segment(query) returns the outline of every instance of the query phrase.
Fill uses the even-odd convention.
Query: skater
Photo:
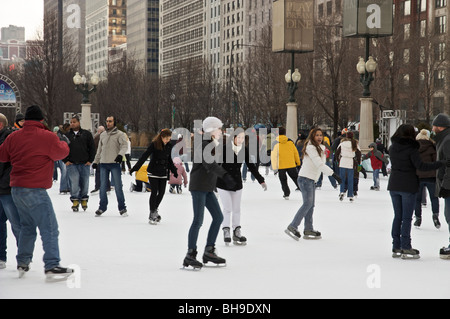
[[[91,194],[93,194],[97,193],[100,189],[100,171],[99,167],[95,168],[92,166],[95,172],[95,184],[94,188],[91,192]],[[103,126],[99,126],[96,133],[93,138],[95,147],[95,152],[97,152],[99,140],[100,140],[100,135],[105,131],[105,127]],[[108,176],[107,191],[110,191],[111,187],[109,178]]]
[[[11,194],[19,214],[21,226],[17,258],[19,278],[29,271],[37,234],[36,228],[39,228],[40,235],[43,242],[45,273],[48,277],[59,275],[65,276],[70,274],[74,271],[60,266],[60,255],[58,241],[59,231],[56,217],[51,200],[46,190],[52,187],[52,178],[54,161],[63,159],[69,154],[69,148],[67,143],[61,141],[43,124],[44,116],[39,106],[34,105],[27,108],[25,116],[25,122],[22,129],[9,135],[0,147],[0,162],[11,162],[12,168],[10,176]]]
[[[162,219],[158,212],[159,206],[164,196],[169,175],[169,170],[173,173],[175,177],[178,177],[177,170],[173,163],[171,156],[171,151],[172,147],[170,143],[172,131],[168,129],[163,129],[152,141],[150,145],[130,171],[130,174],[139,170],[148,157],[151,157],[147,169],[151,191],[151,195],[149,201],[150,212],[149,219],[150,224],[154,225]]]
[[[142,191],[146,192],[150,192],[151,191],[149,182],[147,172],[148,165],[142,165],[140,169],[136,172],[135,177],[135,183],[137,184],[131,183],[130,190],[130,192],[134,192],[134,191],[138,192],[142,192]]]
[[[12,231],[15,238],[16,238],[17,247],[20,236],[21,225],[20,224],[20,218],[18,212],[11,195],[10,178],[11,169],[12,169],[11,163],[0,163],[0,269],[6,268],[7,256],[7,220],[10,221]],[[8,127],[8,121],[5,115],[0,113],[0,146],[5,140],[15,129]]]
[[[80,203],[84,211],[86,211],[89,198],[88,194],[89,188],[90,166],[94,160],[96,153],[95,145],[92,134],[88,131],[81,128],[79,116],[74,115],[70,121],[70,130],[66,135],[69,140],[69,147],[70,151],[68,156],[63,160],[66,166],[69,180],[70,194],[71,194],[70,199],[72,203],[72,209],[74,212],[78,212]]]
[[[353,170],[354,159],[356,152],[359,148],[358,141],[353,138],[353,132],[347,132],[345,138],[341,139],[341,142],[338,147],[336,151],[339,156],[335,156],[339,159],[339,175],[342,181],[340,185],[340,189],[339,200],[343,201],[345,193],[347,187],[347,196],[350,202],[354,202],[354,193],[353,189],[354,183],[353,179],[354,177],[354,168]]]
[[[433,127],[432,130],[436,133],[435,142],[436,140],[437,160],[443,160],[450,161],[450,120],[447,114],[440,113],[436,116],[432,123]],[[450,229],[450,180],[449,169],[445,167],[442,167],[438,169],[436,176],[436,196],[444,199],[444,215]],[[450,245],[440,249],[440,258],[445,259],[450,259]]]
[[[245,245],[247,241],[246,237],[242,236],[240,219],[241,217],[241,199],[243,188],[241,172],[242,163],[246,163],[248,168],[254,177],[258,180],[264,191],[268,190],[264,179],[260,174],[256,165],[250,161],[249,148],[244,146],[245,136],[243,129],[238,128],[228,139],[223,148],[223,162],[222,166],[235,181],[236,185],[232,187],[224,182],[221,178],[217,178],[217,188],[223,210],[224,220],[222,226],[224,233],[224,240],[227,245],[231,242],[231,230],[233,234],[233,243],[237,245]]]
[[[199,231],[203,223],[205,206],[211,214],[212,220],[208,233],[205,250],[203,256],[203,263],[211,262],[217,264],[226,264],[226,259],[219,257],[216,253],[215,244],[223,219],[222,212],[214,191],[217,181],[217,177],[221,177],[224,182],[230,187],[235,187],[236,182],[216,160],[217,153],[223,148],[219,145],[222,138],[222,124],[221,120],[215,117],[208,117],[202,122],[203,133],[196,133],[194,140],[194,161],[190,176],[189,190],[191,193],[193,205],[193,220],[189,230],[188,239],[188,251],[183,263],[184,268],[190,266],[199,269],[204,265],[196,259],[197,253],[197,242]]]
[[[323,135],[321,128],[313,128],[310,132],[302,152],[302,166],[299,173],[298,182],[301,192],[302,192],[303,204],[297,212],[291,223],[285,231],[288,235],[297,240],[299,240],[301,236],[298,227],[304,218],[304,239],[321,239],[321,233],[313,228],[313,215],[315,204],[315,183],[320,176],[321,172],[328,176],[333,176],[339,184],[342,182],[340,177],[334,173],[334,172],[326,163],[325,147],[322,143]]]
[[[419,152],[420,145],[416,140],[416,135],[413,125],[403,124],[402,123],[391,138],[392,144],[389,149],[392,168],[388,184],[388,188],[392,201],[394,212],[394,217],[391,234],[393,239],[392,256],[395,258],[401,257],[403,259],[416,259],[420,258],[420,252],[416,249],[412,248],[411,241],[411,229],[412,217],[416,200],[416,195],[419,189],[419,180],[416,174],[416,170],[434,170],[447,165],[446,161],[440,161],[429,163],[422,162]]]
[[[436,171],[421,171],[417,170],[417,174],[419,178],[419,191],[417,195],[415,206],[415,219],[414,226],[419,227],[421,226],[422,218],[422,200],[426,195],[423,190],[427,189],[428,191],[432,208],[432,219],[435,227],[439,229],[441,225],[439,221],[439,198],[435,195],[436,183]],[[430,132],[423,128],[416,137],[416,139],[420,145],[419,151],[422,162],[432,162],[436,161],[437,155],[435,143],[430,138]]]
[[[95,212],[96,217],[100,217],[107,209],[108,202],[107,193],[107,189],[110,172],[113,183],[114,181],[115,192],[118,204],[119,214],[124,217],[128,216],[125,203],[125,199],[122,187],[121,170],[120,164],[121,164],[123,157],[127,150],[127,141],[124,132],[120,131],[116,126],[116,118],[113,116],[108,116],[106,120],[106,131],[101,134],[96,154],[93,165],[94,169],[100,168],[100,201],[98,210]]]
[[[25,116],[23,114],[19,113],[17,113],[15,119],[14,128],[16,128],[18,130],[22,128],[25,121]]]
[[[290,189],[288,183],[287,174],[293,180],[297,189],[299,186],[297,183],[297,175],[298,173],[296,167],[301,165],[299,154],[295,145],[293,141],[287,138],[286,133],[286,129],[283,127],[279,127],[279,136],[275,139],[279,142],[275,144],[271,153],[271,161],[273,170],[278,172],[278,176],[280,181],[283,192],[283,198],[288,200],[290,195]]]
[[[169,184],[170,185],[169,192],[173,194],[178,193],[176,194],[181,194],[182,192],[182,185],[184,185],[185,189],[188,183],[188,180],[185,168],[184,169],[183,163],[180,157],[173,157],[173,162],[176,168],[177,168],[177,172],[178,176],[176,178],[172,172],[170,173]]]
[[[367,154],[363,155],[363,160],[370,159],[373,172],[373,179],[374,185],[370,187],[370,190],[380,191],[380,180],[379,175],[380,171],[384,162],[385,166],[389,162],[382,152],[377,149],[377,147],[376,143],[372,143],[368,146],[370,151]]]
[[[53,176],[53,180],[56,181],[58,180],[58,174],[57,170],[59,167],[61,173],[59,191],[60,195],[65,195],[70,193],[69,180],[67,173],[67,169],[65,164],[62,159],[61,160],[55,161],[54,168]],[[66,135],[67,131],[64,130],[64,125],[59,125],[61,126],[56,126],[53,130],[54,133],[58,136],[59,140],[66,142],[68,144],[70,143],[69,140]]]

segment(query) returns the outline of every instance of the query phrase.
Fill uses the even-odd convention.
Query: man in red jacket
[[[43,242],[45,271],[47,277],[70,275],[74,271],[60,266],[60,259],[58,239],[59,232],[56,217],[51,200],[47,193],[46,189],[51,189],[54,161],[64,159],[69,154],[69,148],[66,142],[60,141],[57,136],[48,130],[42,122],[44,118],[40,106],[30,106],[27,110],[25,116],[25,122],[22,129],[12,133],[8,137],[0,147],[0,162],[11,162],[12,166],[10,177],[11,193],[19,214],[22,226],[19,241],[17,259],[19,275],[21,277],[29,270],[37,235],[36,228],[38,228]]]

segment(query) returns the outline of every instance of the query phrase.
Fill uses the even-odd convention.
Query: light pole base
[[[359,144],[361,149],[362,154],[368,153],[369,149],[369,144],[374,142],[373,127],[373,98],[360,98],[361,103],[360,116]]]
[[[91,104],[81,104],[81,114],[80,125],[82,129],[88,130],[91,132],[93,132],[91,115]]]
[[[291,139],[295,142],[297,138],[298,134],[297,119],[297,112],[298,104],[295,102],[288,102],[287,104],[287,108],[286,129],[286,133],[287,137]]]

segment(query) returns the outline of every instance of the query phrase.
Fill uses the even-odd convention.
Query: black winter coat
[[[420,145],[419,152],[422,161],[426,163],[435,162],[437,158],[436,146],[435,145],[431,140],[427,140],[423,139],[418,141]],[[417,170],[417,174],[419,178],[419,179],[430,178],[435,179],[436,177],[436,170],[424,171]]]
[[[8,163],[0,163],[0,195],[7,195],[11,194],[10,179],[10,175],[12,168],[11,163],[7,162]],[[14,129],[10,128],[5,128],[0,131],[0,145],[4,142],[8,135],[15,131]]]
[[[436,196],[445,198],[450,197],[450,168],[443,166],[437,171],[436,178]],[[450,159],[450,128],[448,128],[443,131],[437,134],[435,138],[437,150],[437,160],[445,160]]]
[[[80,129],[76,135],[72,129],[65,135],[69,140],[69,146],[70,150],[69,154],[62,162],[70,162],[74,164],[85,164],[88,162],[93,163],[96,153],[96,149],[92,134],[92,133],[84,129]]]
[[[244,160],[250,171],[258,181],[261,184],[265,182],[264,178],[260,174],[256,165],[250,162],[249,157],[249,149],[242,147],[237,156],[232,148],[232,142],[224,144],[223,151],[223,162],[222,167],[229,173],[236,183],[236,187],[231,187],[228,185],[220,178],[217,179],[217,187],[222,189],[231,191],[235,191],[239,190],[243,188],[241,171],[241,167]]]
[[[155,142],[152,142],[145,152],[141,156],[137,163],[136,163],[132,169],[132,171],[138,171],[145,161],[150,157],[150,161],[147,168],[147,172],[149,173],[149,176],[165,177],[169,178],[169,169],[172,173],[177,174],[177,170],[172,160],[171,155],[172,145],[169,143],[163,146],[163,150],[158,150],[155,146]]]
[[[435,170],[444,165],[443,162],[423,163],[420,157],[419,150],[419,144],[416,140],[403,138],[392,138],[392,144],[389,149],[391,164],[391,173],[388,184],[388,191],[394,191],[416,193],[419,191],[419,179],[416,173],[416,170]]]

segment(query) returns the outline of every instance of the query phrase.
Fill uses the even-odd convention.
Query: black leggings
[[[152,211],[157,210],[164,196],[166,188],[167,183],[167,179],[163,178],[157,178],[149,177],[149,181],[151,190],[151,195],[149,201],[150,210]]]

